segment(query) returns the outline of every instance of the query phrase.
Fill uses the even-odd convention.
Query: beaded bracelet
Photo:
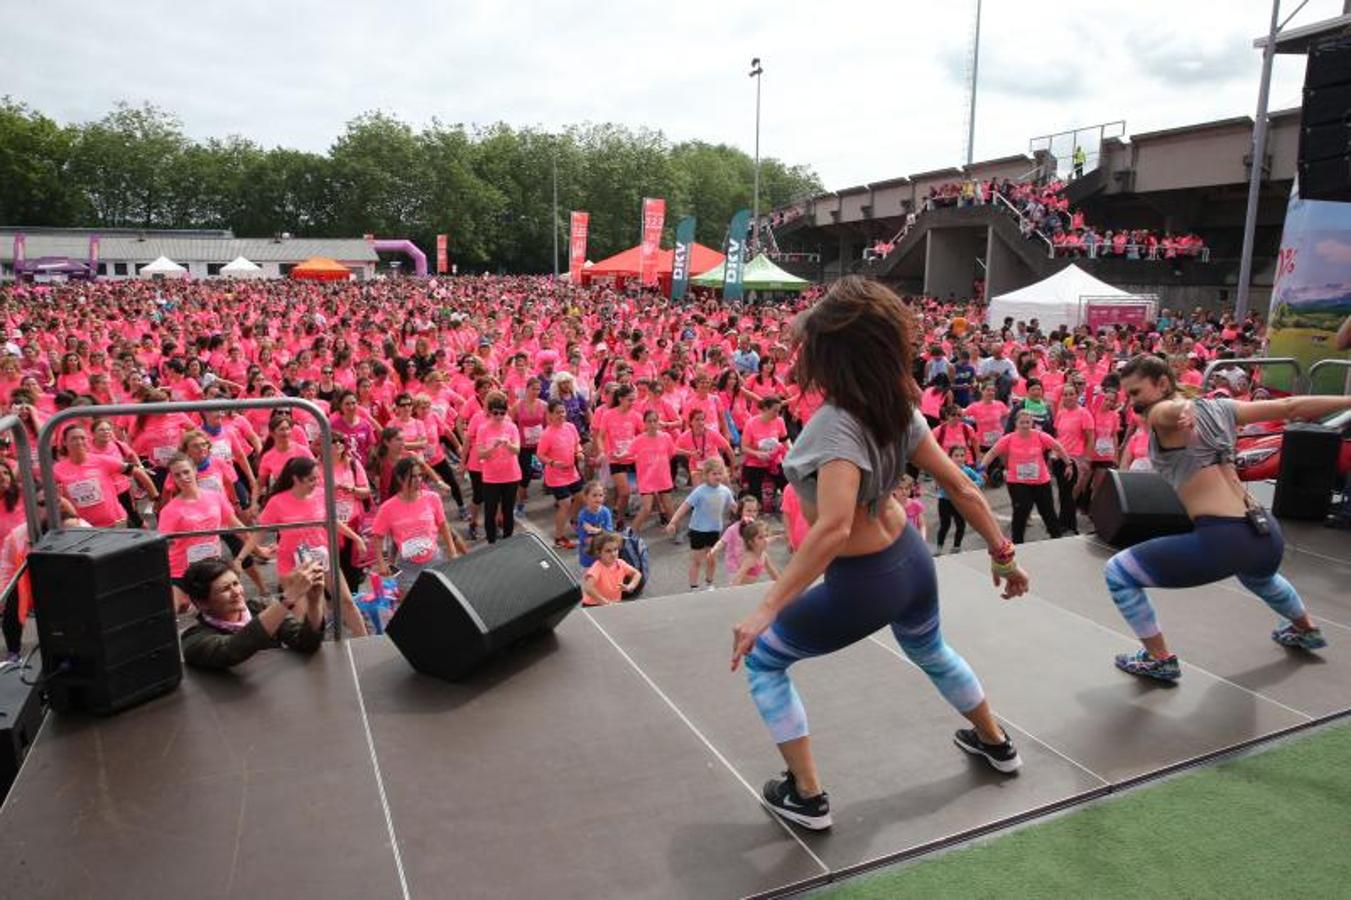
[[[1015,554],[1015,546],[1011,540],[1005,538],[1001,544],[994,548],[990,549],[989,553],[993,561],[997,563],[1007,563],[1011,562]]]
[[[991,564],[991,569],[994,574],[1003,577],[1008,577],[1019,572],[1019,568],[1015,560],[1010,559],[1008,562],[1002,562],[992,559]]]

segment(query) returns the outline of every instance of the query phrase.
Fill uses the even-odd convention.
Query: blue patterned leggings
[[[967,663],[945,643],[940,632],[936,573],[929,550],[914,528],[908,527],[890,547],[868,556],[836,558],[826,571],[824,581],[806,591],[781,611],[774,623],[760,637],[744,661],[751,695],[775,742],[782,743],[808,735],[806,712],[786,670],[799,660],[840,650],[888,624],[905,655],[924,671],[949,703],[965,714],[985,701],[982,687]]]
[[[1148,638],[1161,634],[1156,615],[1145,591],[1146,587],[1184,588],[1211,584],[1233,575],[1249,590],[1260,597],[1274,612],[1287,619],[1297,619],[1306,612],[1295,588],[1277,571],[1283,555],[1284,541],[1278,524],[1272,516],[1270,534],[1260,537],[1242,517],[1199,516],[1195,520],[1193,533],[1155,538],[1119,552],[1108,561],[1105,571],[1106,584],[1117,607],[1138,638]]]

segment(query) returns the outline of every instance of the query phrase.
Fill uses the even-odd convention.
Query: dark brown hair
[[[1172,370],[1167,361],[1157,356],[1149,354],[1139,354],[1132,358],[1119,371],[1119,376],[1123,378],[1137,375],[1156,382],[1162,377],[1168,381],[1168,394],[1175,392],[1177,387]]]
[[[913,377],[912,315],[895,293],[879,282],[854,275],[838,280],[819,303],[799,316],[794,326],[799,352],[793,371],[794,380],[804,392],[816,387],[833,405],[854,415],[869,429],[878,443],[884,446],[901,442],[910,426],[914,410],[919,400],[919,389]]]

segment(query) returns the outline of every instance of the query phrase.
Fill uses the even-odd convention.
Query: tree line
[[[590,213],[588,256],[596,260],[634,245],[640,238],[642,196],[667,198],[667,247],[676,222],[687,213],[698,217],[698,241],[720,249],[730,216],[752,202],[754,160],[736,147],[699,141],[670,142],[661,132],[609,123],[576,125],[554,132],[499,123],[480,127],[434,121],[420,130],[384,112],[369,112],[352,119],[324,154],[261,145],[241,135],[192,141],[175,115],[152,105],[120,104],[98,121],[64,125],[9,97],[0,99],[0,225],[161,228],[230,228],[240,237],[362,235],[411,238],[433,257],[436,233],[448,233],[451,256],[463,271],[546,272],[554,266],[551,224],[555,166],[557,174],[559,254],[566,268],[568,210],[583,209]],[[821,191],[821,182],[811,167],[761,159],[760,204],[762,211]]]

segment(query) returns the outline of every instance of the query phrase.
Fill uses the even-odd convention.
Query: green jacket
[[[228,669],[248,659],[259,651],[283,647],[307,654],[317,652],[323,640],[322,632],[288,614],[279,627],[275,636],[269,636],[257,617],[266,607],[266,603],[248,599],[247,604],[255,619],[238,632],[225,631],[205,622],[199,614],[198,621],[182,634],[181,643],[183,658],[188,665],[207,669]]]

